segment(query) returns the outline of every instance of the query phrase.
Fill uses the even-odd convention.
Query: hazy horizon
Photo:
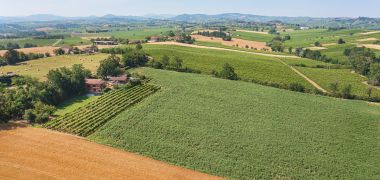
[[[164,0],[159,1],[145,0],[83,0],[79,1],[71,0],[65,0],[65,2],[54,0],[26,0],[8,1],[0,0],[1,5],[0,10],[0,16],[16,17],[33,15],[38,14],[49,14],[68,17],[103,16],[108,14],[112,14],[122,16],[143,16],[149,14],[155,14],[159,15],[164,14],[176,15],[185,14],[210,14],[233,13],[253,14],[267,16],[282,16],[297,17],[301,16],[314,17],[380,17],[380,13],[376,10],[380,5],[380,1],[368,0],[356,1],[358,0],[321,0],[317,1],[307,0],[296,0],[280,1],[270,0],[266,1],[250,0],[237,0],[233,2],[225,0],[184,0],[180,1]]]

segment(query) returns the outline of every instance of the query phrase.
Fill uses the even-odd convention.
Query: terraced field
[[[43,125],[43,127],[55,130],[73,134],[83,136],[85,137],[91,134],[108,121],[121,112],[125,111],[129,107],[140,101],[144,98],[157,91],[158,87],[150,85],[143,85],[141,86],[137,86],[127,90],[115,90],[108,93],[102,96],[96,100],[74,111],[57,118]]]

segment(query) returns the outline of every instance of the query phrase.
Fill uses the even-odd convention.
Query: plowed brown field
[[[255,48],[259,50],[266,49],[269,51],[270,51],[270,49],[266,44],[265,42],[260,42],[245,40],[234,38],[233,37],[232,41],[225,41],[221,38],[212,37],[208,37],[199,35],[192,35],[193,38],[198,41],[220,43],[227,46],[234,46],[238,45],[239,47],[244,48],[247,46],[250,48]]]
[[[27,127],[20,127],[0,125],[0,179],[220,179],[217,177],[213,176],[182,168],[171,165],[131,153],[126,152],[109,147],[90,142],[82,138],[74,136],[42,129]]]

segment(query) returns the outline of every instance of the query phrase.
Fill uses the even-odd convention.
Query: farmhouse
[[[110,84],[114,85],[121,84],[127,84],[128,82],[128,77],[124,75],[125,76],[113,77],[108,77],[108,79],[107,83]]]
[[[158,42],[162,39],[161,38],[160,36],[154,36],[150,37],[149,43],[150,42]]]
[[[101,93],[103,89],[108,88],[114,88],[115,85],[120,85],[129,83],[128,82],[128,77],[124,75],[125,76],[113,77],[107,77],[108,80],[106,81],[99,79],[86,79],[86,88],[87,92],[92,93]]]
[[[100,93],[106,86],[106,82],[100,79],[86,79],[86,88],[87,92],[94,93]]]

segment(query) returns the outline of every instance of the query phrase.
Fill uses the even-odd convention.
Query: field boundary
[[[54,43],[51,45],[54,47],[58,45],[58,44],[62,42],[63,39],[59,39]]]
[[[199,45],[189,44],[174,42],[155,42],[153,43],[149,43],[147,44],[158,45],[173,45],[185,47],[189,47],[205,49],[221,50],[234,52],[238,52],[250,54],[265,56],[270,57],[287,58],[301,58],[296,56],[281,55],[269,54],[253,52],[243,51],[239,50],[231,49],[216,47],[203,46]]]
[[[321,91],[325,93],[328,93],[328,91],[323,88],[318,84],[314,81],[298,70],[292,66],[291,66],[285,62],[281,59],[279,59],[280,62],[288,67],[299,75],[306,80],[316,88]]]

